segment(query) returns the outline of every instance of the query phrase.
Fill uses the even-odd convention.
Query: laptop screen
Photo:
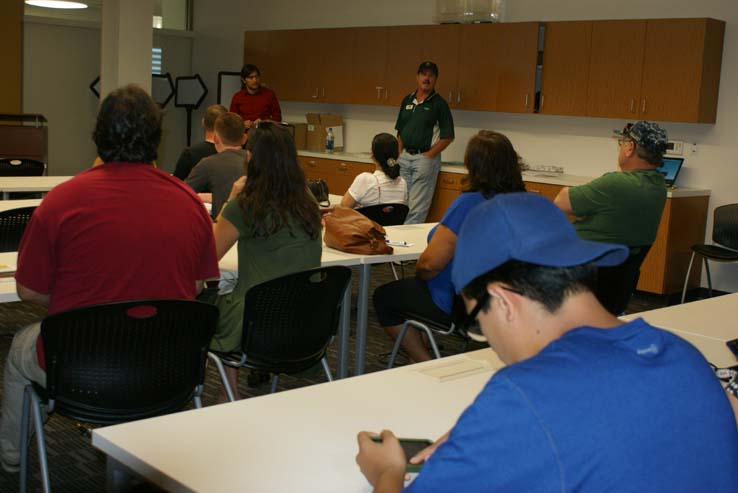
[[[662,160],[662,164],[656,169],[663,174],[667,185],[669,186],[673,186],[681,168],[684,160],[684,158],[668,157],[664,157]]]

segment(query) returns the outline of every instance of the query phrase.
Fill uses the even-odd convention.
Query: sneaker
[[[18,473],[20,469],[20,464],[18,463],[14,463],[6,462],[6,458],[0,457],[0,465],[4,471],[11,474]]]

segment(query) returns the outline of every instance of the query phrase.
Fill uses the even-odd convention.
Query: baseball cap
[[[653,122],[643,121],[638,121],[635,123],[629,123],[624,127],[622,131],[615,130],[614,133],[619,136],[629,138],[642,147],[657,155],[663,155],[666,151],[668,140],[666,131],[657,124]]]
[[[563,212],[549,200],[537,194],[521,192],[498,195],[474,208],[467,216],[458,235],[452,271],[452,281],[457,294],[474,279],[510,260],[516,260],[538,265],[557,267],[568,267],[593,262],[599,266],[610,266],[622,263],[630,255],[626,246],[581,240],[573,226]]]
[[[434,62],[430,61],[423,61],[419,66],[417,72],[419,74],[428,71],[432,72],[437,78],[438,76],[438,67]]]

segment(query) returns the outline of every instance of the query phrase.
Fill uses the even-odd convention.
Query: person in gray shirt
[[[243,119],[237,114],[229,112],[218,117],[215,122],[214,129],[214,142],[217,154],[202,159],[193,169],[185,181],[196,193],[212,193],[212,204],[211,217],[216,218],[223,205],[227,200],[233,183],[244,174],[245,151],[241,148],[245,141],[245,127]]]

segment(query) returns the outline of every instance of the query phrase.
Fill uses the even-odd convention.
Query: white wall
[[[738,83],[738,2],[721,0],[650,0],[646,2],[639,0],[570,0],[564,3],[545,0],[507,0],[505,21],[530,21],[629,18],[710,17],[727,21],[717,122],[713,125],[664,123],[671,138],[697,144],[697,153],[686,155],[687,161],[680,177],[680,185],[712,189],[710,207],[738,201],[738,100],[735,89]],[[272,0],[268,2],[249,0],[196,0],[194,12],[196,40],[193,52],[193,68],[211,84],[214,101],[216,73],[220,70],[238,70],[242,62],[244,30],[419,24],[432,24],[434,0],[377,0],[368,3],[351,0]],[[615,167],[616,148],[610,136],[613,129],[623,127],[623,120],[459,111],[454,111],[457,139],[444,153],[444,160],[457,161],[462,159],[465,142],[480,128],[491,128],[507,134],[526,161],[535,164],[553,164],[564,166],[567,173],[589,176],[596,176]],[[396,111],[390,108],[292,103],[283,103],[285,119],[301,122],[306,111],[335,111],[344,115],[347,135],[347,151],[367,151],[372,135],[381,131],[392,131]],[[713,283],[719,289],[738,292],[738,264],[716,266],[713,270]],[[712,228],[710,216],[708,238]]]
[[[34,18],[26,17],[24,25],[24,56],[23,111],[27,113],[41,113],[47,117],[49,130],[49,174],[56,175],[75,174],[89,166],[97,155],[91,136],[99,102],[88,86],[100,73],[100,31],[97,23]],[[163,139],[159,149],[159,165],[165,170],[172,171],[178,155],[186,143],[186,127],[185,110],[174,107],[172,100],[165,110]],[[173,77],[191,75],[191,51],[192,39],[172,33],[166,34],[155,30],[154,45],[163,48],[163,72],[169,71]]]

